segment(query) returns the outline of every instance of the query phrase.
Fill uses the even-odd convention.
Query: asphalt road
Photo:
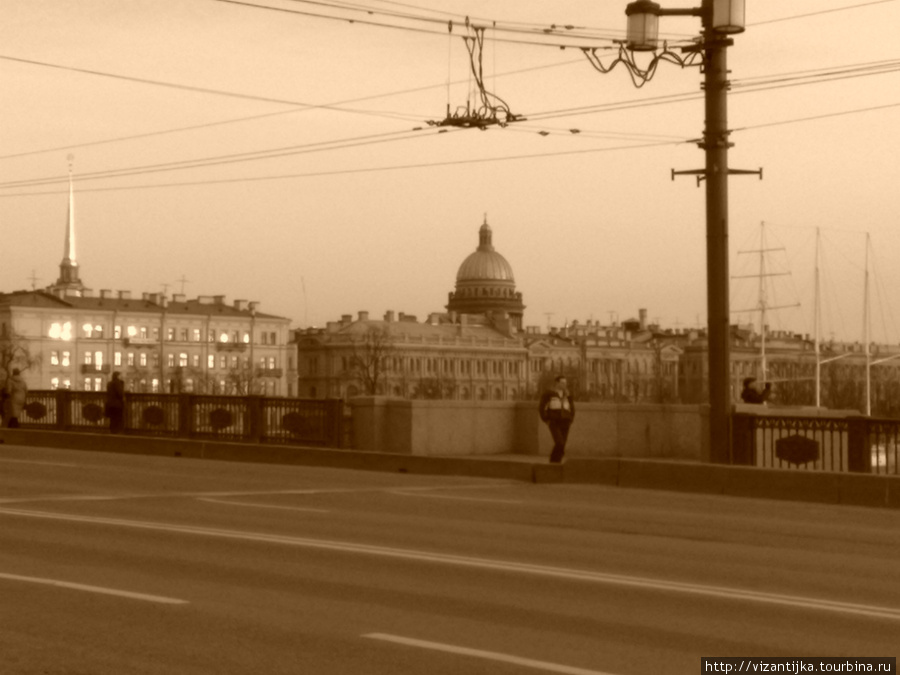
[[[7,675],[362,673],[372,675],[562,673],[578,675],[700,672],[700,656],[897,656],[900,634],[900,512],[618,489],[595,486],[535,485],[500,481],[217,462],[25,448],[0,445],[0,673]]]

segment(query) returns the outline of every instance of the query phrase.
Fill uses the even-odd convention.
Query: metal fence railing
[[[327,446],[332,447],[345,447],[345,413],[342,401],[248,396],[214,396],[210,395],[129,393],[125,398],[125,434],[247,442]],[[36,390],[28,392],[20,423],[23,428],[47,429],[51,430],[104,432],[109,426],[104,413],[105,394],[97,392],[82,392],[67,390]]]
[[[771,468],[898,475],[898,455],[900,451],[900,420],[873,419],[866,417],[820,417],[735,413],[733,417],[733,464]]]

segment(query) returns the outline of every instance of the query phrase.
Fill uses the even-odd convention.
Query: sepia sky
[[[593,69],[578,46],[595,47],[608,63],[625,28],[625,0],[441,0],[318,0],[4,0],[0,33],[0,291],[52,284],[59,272],[66,218],[68,155],[74,155],[78,263],[88,288],[155,292],[184,293],[259,300],[263,311],[290,317],[296,327],[314,326],[363,309],[379,317],[388,309],[420,316],[443,310],[461,261],[475,249],[485,213],[494,233],[494,244],[511,264],[526,305],[526,326],[629,319],[642,307],[665,327],[701,327],[706,321],[704,190],[690,176],[671,180],[670,171],[701,168],[703,113],[700,69],[661,64],[655,79],[637,90],[621,66],[606,76]],[[733,310],[751,310],[759,299],[760,248],[766,248],[768,305],[801,305],[768,313],[770,326],[812,334],[816,228],[820,228],[822,337],[863,340],[864,278],[869,269],[873,340],[900,342],[900,46],[900,0],[747,0],[747,29],[728,52],[733,86],[729,101],[733,169],[764,169],[764,178],[734,177],[730,180],[731,273]],[[473,100],[464,20],[488,27],[482,60],[486,86],[526,120],[486,131],[437,128],[426,124]],[[698,19],[665,17],[660,30],[679,46],[698,32]],[[755,312],[735,311],[734,321],[759,320]],[[691,7],[691,2],[671,0],[665,7]]]

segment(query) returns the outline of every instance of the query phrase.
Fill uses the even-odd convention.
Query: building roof
[[[141,312],[152,314],[160,314],[164,312],[170,317],[178,314],[243,318],[270,319],[289,321],[287,318],[259,312],[257,308],[258,303],[237,300],[232,304],[226,304],[223,296],[204,296],[194,299],[188,299],[176,294],[174,300],[160,294],[142,294],[141,299],[131,298],[128,293],[92,295],[88,297],[69,294],[55,294],[40,290],[32,291],[16,291],[9,293],[0,293],[0,305],[22,307],[71,309],[80,310]]]

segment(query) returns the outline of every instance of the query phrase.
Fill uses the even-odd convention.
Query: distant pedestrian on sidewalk
[[[111,433],[121,433],[124,428],[124,383],[121,379],[119,370],[112,373],[112,380],[108,383],[104,413],[109,420]]]
[[[542,420],[548,424],[554,443],[554,447],[550,456],[550,463],[560,463],[563,459],[569,430],[575,415],[575,409],[574,402],[567,389],[567,382],[565,376],[560,375],[555,378],[555,388],[547,391],[542,396],[539,406],[539,413]]]
[[[15,368],[7,381],[3,414],[5,423],[8,428],[19,428],[19,420],[24,408],[28,388],[24,380],[21,376],[19,369]]]

